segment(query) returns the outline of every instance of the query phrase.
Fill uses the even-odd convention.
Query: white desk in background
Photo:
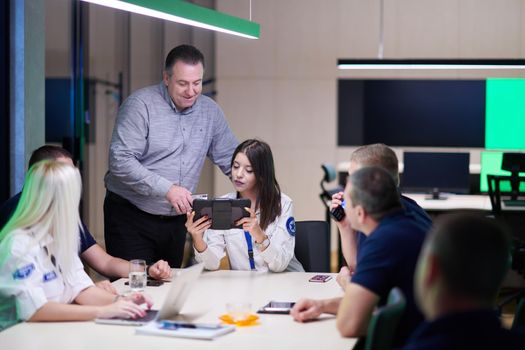
[[[60,350],[64,349],[87,350],[120,349],[124,350],[201,349],[255,350],[284,349],[351,349],[358,339],[352,338],[342,338],[337,331],[334,317],[328,315],[321,320],[302,324],[296,322],[288,315],[260,315],[259,325],[247,327],[238,327],[236,331],[211,341],[156,336],[136,335],[134,327],[96,324],[92,322],[22,323],[0,332],[0,348],[7,350]],[[251,301],[253,311],[271,300],[284,301],[295,301],[302,297],[317,298],[329,298],[342,296],[342,292],[334,278],[326,283],[312,283],[307,281],[315,273],[259,273],[247,271],[217,271],[203,273],[193,288],[182,310],[185,319],[194,322],[219,322],[218,317],[225,312],[225,304],[229,301]],[[153,308],[159,308],[169,287],[169,282],[160,287],[147,287],[146,292],[152,296],[155,303]],[[127,290],[122,279],[114,283],[121,293]]]
[[[491,211],[490,199],[488,195],[471,195],[449,194],[440,194],[446,197],[445,199],[427,199],[431,195],[425,194],[402,193],[406,196],[416,201],[423,209],[431,211],[469,210],[474,210]]]
[[[472,195],[450,194],[440,194],[446,197],[445,199],[427,199],[432,195],[426,194],[422,194],[404,193],[402,194],[414,200],[424,209],[428,211],[440,211],[463,210],[477,210],[491,212],[492,210],[489,195]],[[508,206],[502,201],[502,211],[515,212],[521,212],[525,211],[525,207],[521,206]]]

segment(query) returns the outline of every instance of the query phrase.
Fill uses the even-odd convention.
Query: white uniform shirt
[[[264,231],[270,241],[269,246],[262,252],[257,249],[253,238],[251,236],[255,267],[256,271],[267,271],[280,272],[285,270],[292,271],[305,271],[294,255],[295,239],[295,222],[293,216],[293,204],[291,199],[281,192],[281,215],[276,218]],[[228,253],[230,265],[233,270],[251,270],[248,252],[248,246],[243,229],[217,230],[209,229],[204,234],[204,240],[208,246],[206,250],[200,253],[195,249],[195,257],[198,262],[203,262],[206,269],[211,270],[216,270],[219,268],[220,260]],[[222,197],[233,199],[238,195],[235,191]],[[257,220],[260,221],[260,213],[258,209],[256,213]]]
[[[81,291],[93,285],[92,281],[87,275],[79,258],[76,254],[73,262],[74,266],[72,271],[73,281],[64,280],[58,261],[56,261],[50,248],[53,238],[50,234],[46,234],[41,242],[36,241],[34,233],[29,230],[20,230],[14,233],[11,246],[5,262],[0,268],[0,300],[6,300],[10,303],[16,303],[17,320],[28,320],[40,308],[49,301],[64,303],[72,303]],[[14,310],[6,305],[0,311],[0,319],[5,320],[7,315],[1,315],[2,311],[8,314]],[[6,249],[5,242],[3,242],[1,251],[3,255]]]

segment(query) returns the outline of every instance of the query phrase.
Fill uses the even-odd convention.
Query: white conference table
[[[92,322],[32,323],[21,323],[0,333],[0,348],[7,350],[83,349],[88,350],[117,349],[131,350],[194,349],[240,349],[244,350],[271,349],[352,349],[358,339],[352,338],[342,338],[337,331],[334,317],[326,314],[318,321],[300,324],[296,322],[288,315],[259,315],[259,325],[237,328],[235,332],[222,336],[212,341],[143,335],[136,335],[134,327],[96,324]],[[218,317],[226,312],[225,304],[230,301],[251,301],[253,311],[271,300],[282,301],[295,301],[302,297],[317,298],[328,298],[342,296],[342,292],[334,278],[326,283],[313,283],[307,281],[314,273],[261,273],[246,271],[217,271],[203,273],[193,288],[181,312],[183,319],[195,322],[219,322]],[[146,291],[154,300],[154,307],[159,309],[170,284],[166,283],[160,287],[147,287]],[[126,292],[125,278],[114,283],[120,292]]]

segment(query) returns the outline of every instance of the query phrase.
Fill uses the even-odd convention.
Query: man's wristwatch
[[[264,239],[261,243],[259,243],[255,241],[255,247],[259,250],[263,250],[267,248],[270,244],[270,241],[268,237],[266,235]]]

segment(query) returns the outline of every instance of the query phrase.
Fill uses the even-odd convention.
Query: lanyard
[[[244,231],[245,238],[247,243],[248,250],[248,254],[250,265],[251,270],[255,270],[255,265],[254,258],[252,241],[250,233],[248,231]]]

